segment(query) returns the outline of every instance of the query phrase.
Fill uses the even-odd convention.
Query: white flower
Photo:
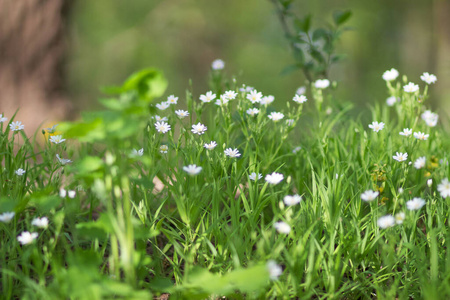
[[[254,88],[250,86],[247,86],[246,88],[245,84],[242,86],[243,87],[239,89],[239,91],[244,92],[249,92],[253,90]]]
[[[223,96],[230,100],[234,100],[237,96],[237,92],[236,92],[232,90],[229,90],[225,92]]]
[[[262,178],[262,174],[260,173],[253,172],[249,175],[249,179],[253,181],[256,181]]]
[[[302,148],[301,146],[296,146],[298,147],[295,147],[292,151],[294,154],[300,151]]]
[[[396,152],[396,155],[393,156],[394,159],[400,162],[402,162],[406,160],[408,156],[408,154],[406,153],[402,153]]]
[[[426,134],[422,132],[414,132],[414,137],[417,139],[423,140],[427,140],[429,136],[429,134]]]
[[[379,194],[379,192],[377,191],[368,190],[361,194],[361,199],[364,201],[369,202],[374,200]]]
[[[19,131],[24,129],[24,125],[22,125],[22,122],[18,121],[14,121],[16,122],[11,122],[11,124],[9,124],[11,132],[12,131]]]
[[[271,112],[269,116],[268,117],[275,122],[276,122],[284,118],[284,114],[279,112]]]
[[[49,139],[49,141],[55,144],[59,144],[65,141],[67,139],[63,139],[62,136],[63,135],[54,135],[56,136],[51,136]]]
[[[132,151],[131,155],[134,156],[143,156],[144,149],[142,148],[138,150],[134,149]]]
[[[441,183],[437,186],[437,188],[443,198],[449,197],[450,195],[450,183],[448,179],[446,178],[444,179],[443,179]]]
[[[416,197],[411,200],[406,202],[406,205],[409,210],[418,210],[422,208],[426,203],[425,200],[421,198]]]
[[[286,223],[281,221],[279,222],[274,223],[274,228],[280,233],[285,234],[289,234],[291,230],[291,227]]]
[[[437,77],[435,75],[431,74],[427,73],[429,72],[424,72],[420,77],[420,79],[428,84],[435,83],[437,81]]]
[[[228,149],[224,150],[225,155],[233,158],[241,156],[241,155],[236,147],[234,150],[231,148],[226,148]]]
[[[433,181],[431,178],[427,180],[427,186],[430,187],[432,186],[433,182]]]
[[[306,90],[306,87],[302,86],[300,87],[296,90],[296,94],[301,95],[305,94]]]
[[[268,95],[270,96],[266,96],[262,97],[261,101],[260,102],[261,105],[267,105],[273,102],[275,99],[273,95]]]
[[[252,102],[254,105],[254,103],[258,103],[260,102],[262,97],[262,93],[260,92],[255,91],[257,90],[252,90],[247,96],[246,98]]]
[[[294,102],[302,104],[303,103],[307,101],[307,100],[306,96],[302,95],[300,95],[296,94],[293,99]]]
[[[327,88],[330,84],[330,81],[327,79],[320,79],[316,81],[315,80],[314,86],[315,84],[315,87],[319,89],[323,89]]]
[[[38,233],[31,233],[27,231],[25,231],[20,234],[22,235],[17,236],[17,240],[23,245],[29,244],[33,242],[33,240],[37,238],[38,237]]]
[[[281,182],[284,178],[283,174],[278,173],[274,172],[271,174],[266,175],[265,180],[267,183],[275,185]]]
[[[404,189],[400,187],[399,189],[398,187],[398,192],[399,194],[403,194],[404,190]]]
[[[255,108],[251,108],[247,110],[246,113],[250,115],[250,116],[254,116],[258,114],[260,111],[259,109]]]
[[[168,146],[166,145],[162,145],[158,148],[160,149],[160,153],[164,154],[167,153],[168,153]]]
[[[385,215],[387,216],[383,216],[378,219],[377,223],[380,228],[385,229],[389,227],[391,227],[395,225],[395,218],[391,215]]]
[[[288,206],[292,206],[297,204],[301,202],[302,198],[300,195],[296,194],[294,195],[287,195],[283,198],[284,204]]]
[[[153,118],[157,121],[159,122],[164,121],[164,122],[168,121],[168,118],[166,117],[161,117],[158,115],[153,116],[155,117],[151,117]]]
[[[414,166],[416,169],[420,169],[424,167],[425,167],[426,163],[426,157],[424,156],[425,157],[420,157],[414,162]]]
[[[231,100],[223,95],[221,95],[219,100],[218,98],[215,102],[216,105],[221,106],[228,104],[228,102]]]
[[[66,165],[68,163],[72,163],[72,160],[68,159],[60,158],[59,154],[56,154],[56,157],[61,165]]]
[[[162,102],[158,104],[156,104],[156,107],[161,110],[165,110],[166,109],[171,105],[167,102]]]
[[[392,68],[391,70],[388,70],[384,72],[382,76],[383,80],[387,81],[391,81],[396,79],[398,77],[399,73],[396,69]]]
[[[207,129],[208,128],[204,125],[200,123],[197,124],[195,125],[196,124],[192,125],[191,133],[192,131],[195,134],[201,135],[205,133]]]
[[[205,148],[208,150],[213,150],[217,145],[218,144],[214,141],[211,141],[209,144],[205,143],[204,145],[204,149]]]
[[[7,117],[3,117],[3,114],[0,114],[0,123],[7,121],[8,118]]]
[[[378,123],[380,122],[373,121],[375,122],[372,122],[372,124],[369,124],[368,127],[372,129],[373,129],[374,132],[378,132],[383,129],[385,124],[382,122]]]
[[[224,61],[220,59],[217,59],[212,62],[212,66],[211,64],[213,70],[220,70],[224,69],[225,65]]]
[[[423,114],[422,112],[421,118],[426,122],[427,126],[431,127],[435,127],[438,121],[438,116],[436,113],[432,113],[430,110],[426,110]]]
[[[164,134],[169,131],[171,130],[171,126],[167,123],[163,121],[161,122],[156,122],[154,125],[157,131]]]
[[[386,104],[389,106],[393,106],[397,101],[398,103],[398,101],[397,97],[393,96],[390,97],[386,99]]]
[[[395,220],[396,224],[402,224],[405,218],[405,214],[404,212],[400,212],[401,213],[397,213],[395,216]]]
[[[8,223],[12,220],[15,215],[15,212],[7,212],[0,214],[0,222],[7,223]]]
[[[66,197],[67,193],[65,189],[61,188],[60,187],[59,196],[62,198]]]
[[[280,275],[281,275],[283,271],[281,267],[275,261],[271,260],[269,260],[266,265],[267,269],[269,273],[269,276],[271,280],[277,280]]]
[[[55,132],[56,130],[56,126],[57,128],[58,124],[53,125],[51,128],[46,128],[44,129],[48,132],[47,133],[51,134]]]
[[[405,136],[410,136],[412,133],[412,129],[406,128],[404,128],[402,132],[399,133],[400,135]]]
[[[177,104],[178,97],[173,96],[175,95],[170,95],[167,99],[167,104]]]
[[[26,171],[21,168],[20,168],[15,171],[16,175],[21,176],[24,174],[25,174]]]
[[[189,112],[188,111],[180,110],[176,110],[175,113],[176,113],[178,117],[183,118],[189,116]]]
[[[410,81],[407,85],[403,86],[404,91],[408,93],[413,93],[419,90],[419,86],[411,82]]]
[[[183,170],[186,172],[191,176],[196,175],[200,173],[203,167],[197,166],[194,164],[191,165],[185,166],[184,165]]]
[[[75,198],[76,194],[76,191],[74,190],[68,190],[67,194],[69,198],[73,198],[71,199]]]
[[[205,103],[209,103],[210,102],[216,98],[216,94],[215,93],[214,95],[212,91],[208,91],[205,95],[200,95],[200,100]]]
[[[33,225],[40,228],[47,228],[49,222],[47,217],[43,217],[41,218],[36,218],[32,220],[31,225]]]

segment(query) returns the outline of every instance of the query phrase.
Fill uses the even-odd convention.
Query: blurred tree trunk
[[[20,108],[16,120],[22,121],[28,134],[33,133],[42,122],[52,122],[66,117],[70,111],[71,107],[70,103],[64,96],[64,78],[63,65],[66,49],[66,21],[71,1],[61,0],[0,0],[0,112],[10,119],[16,110]]]

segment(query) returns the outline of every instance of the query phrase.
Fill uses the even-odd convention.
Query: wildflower
[[[398,187],[398,192],[399,194],[403,194],[404,190],[404,189],[400,187],[399,189]]]
[[[375,122],[372,122],[372,124],[369,124],[368,127],[372,129],[373,129],[374,132],[378,132],[383,129],[385,124],[382,122],[378,123],[380,122],[373,121]]]
[[[25,174],[26,171],[21,168],[20,168],[15,171],[16,175],[21,176],[24,174]]]
[[[158,104],[156,104],[156,107],[161,110],[165,110],[166,109],[171,105],[167,102],[162,102]]]
[[[444,179],[443,179],[441,183],[437,186],[437,188],[443,198],[449,197],[450,195],[450,183],[448,179],[446,178]]]
[[[298,95],[302,95],[305,94],[306,90],[306,87],[302,86],[300,87],[296,90],[296,94]]]
[[[396,152],[396,155],[392,157],[396,160],[400,162],[402,162],[406,160],[408,156],[408,154],[406,153],[402,153]]]
[[[262,174],[260,173],[253,172],[249,175],[249,179],[253,181],[256,181],[262,178]]]
[[[56,130],[56,126],[57,128],[58,124],[53,125],[51,128],[46,128],[44,129],[48,132],[47,133],[51,134],[55,132]]]
[[[431,74],[427,73],[429,72],[424,72],[420,77],[420,79],[428,84],[435,83],[437,81],[437,77],[435,75]]]
[[[7,121],[8,118],[4,117],[3,118],[3,114],[0,114],[0,123],[2,123],[6,121]]]
[[[171,130],[171,126],[167,123],[163,121],[161,122],[156,122],[154,125],[157,131],[164,134],[169,131]]]
[[[69,198],[73,198],[71,199],[75,198],[76,194],[76,191],[74,190],[68,190],[67,194]]]
[[[66,165],[68,163],[72,163],[72,160],[68,159],[60,158],[59,154],[56,154],[56,157],[61,165]]]
[[[67,193],[67,191],[65,189],[61,188],[60,187],[59,196],[62,198],[66,197]]]
[[[194,164],[191,165],[185,166],[184,165],[183,170],[186,172],[191,176],[196,175],[200,173],[203,167],[197,166]]]
[[[437,123],[438,119],[438,115],[436,113],[432,113],[430,110],[426,110],[423,114],[422,112],[421,118],[426,122],[427,126],[431,127],[435,127]]]
[[[63,139],[62,136],[63,135],[57,135],[53,136],[50,136],[49,141],[55,144],[59,144],[65,141],[67,139]]]
[[[391,215],[385,215],[387,216],[383,216],[378,219],[377,223],[380,228],[385,229],[389,227],[391,227],[395,225],[395,218]]]
[[[374,200],[379,194],[379,192],[377,191],[368,190],[361,194],[361,199],[364,201],[369,202]]]
[[[295,121],[294,119],[288,119],[287,118],[286,123],[288,126],[293,126]]]
[[[391,70],[388,70],[384,72],[382,76],[383,80],[388,81],[392,81],[396,79],[398,77],[399,73],[396,69],[392,68]]]
[[[327,79],[318,79],[320,80],[316,80],[314,84],[316,88],[320,89],[324,89],[328,87],[330,85],[330,81]]]
[[[17,236],[17,240],[23,245],[29,244],[33,242],[33,240],[37,238],[38,237],[38,233],[31,233],[27,231],[25,231],[20,234],[22,235]]]
[[[407,85],[403,86],[404,91],[408,93],[413,93],[419,90],[419,86],[411,82],[410,81]]]
[[[198,125],[192,125],[192,127],[191,131],[195,134],[201,135],[205,133],[207,129],[208,128],[204,125],[200,123],[196,124]]]
[[[32,220],[31,225],[33,225],[40,228],[47,228],[48,226],[48,219],[47,217],[44,217],[40,218],[36,218]]]
[[[247,110],[246,113],[250,115],[250,116],[254,116],[258,114],[260,111],[259,109],[255,108],[251,108]]]
[[[283,199],[284,203],[288,206],[292,206],[297,204],[301,202],[302,198],[300,195],[296,194],[294,195],[286,195]]]
[[[158,148],[160,149],[160,153],[164,154],[167,153],[168,153],[168,146],[166,145],[162,145]]]
[[[419,210],[426,204],[425,200],[421,198],[416,197],[411,200],[406,202],[406,205],[409,210]]]
[[[138,150],[134,149],[132,151],[131,155],[134,156],[143,156],[144,149],[142,148]]]
[[[261,101],[260,102],[261,105],[267,105],[271,103],[275,100],[274,96],[270,95],[268,96],[266,96],[262,97]]]
[[[227,98],[223,95],[221,95],[219,100],[218,98],[215,103],[215,104],[220,106],[225,105],[229,102],[230,99]]]
[[[254,105],[254,103],[258,103],[260,102],[262,97],[262,93],[260,92],[255,91],[257,90],[253,90],[247,95],[247,99],[251,101]]]
[[[397,213],[395,216],[395,220],[396,224],[402,224],[405,218],[405,214],[404,212],[400,212],[401,213]]]
[[[241,155],[236,147],[234,150],[231,148],[226,148],[228,149],[224,150],[225,155],[233,158],[241,156]]]
[[[239,89],[239,91],[244,92],[251,92],[254,88],[250,86],[247,86],[247,88],[244,84],[243,87]]]
[[[280,233],[285,234],[289,234],[291,230],[291,227],[286,223],[281,221],[279,222],[274,223],[274,228]]]
[[[204,145],[204,149],[205,148],[208,150],[213,150],[217,145],[218,144],[214,141],[211,141],[209,144],[205,143]]]
[[[426,134],[422,132],[414,132],[414,136],[416,139],[423,140],[427,140],[429,136],[429,134]]]
[[[167,104],[177,104],[178,97],[173,96],[175,95],[170,95],[167,99]]]
[[[12,123],[8,126],[10,126],[10,130],[13,131],[19,131],[24,129],[24,125],[22,125],[22,122],[18,121],[14,121],[16,122],[10,122]]]
[[[405,136],[410,136],[412,133],[412,129],[406,128],[404,128],[402,132],[399,133],[400,135]]]
[[[157,121],[159,122],[164,121],[164,122],[168,121],[168,118],[166,117],[161,117],[158,115],[153,116],[155,117],[151,117],[153,118]]]
[[[284,178],[283,174],[278,173],[274,172],[271,174],[266,175],[265,180],[267,183],[275,185],[281,182]]]
[[[278,278],[282,273],[283,272],[281,266],[280,266],[273,260],[269,260],[266,265],[267,269],[269,273],[269,278],[272,280],[277,280]]]
[[[284,118],[284,114],[279,112],[271,112],[271,113],[268,117],[275,122],[276,122]]]
[[[427,186],[431,188],[433,181],[431,178],[427,180]]]
[[[210,102],[216,98],[216,94],[215,93],[214,95],[212,91],[208,91],[205,95],[200,95],[200,100],[205,103],[209,103]]]
[[[0,214],[0,222],[7,223],[8,223],[12,220],[15,215],[15,212],[7,212]]]
[[[300,95],[296,94],[293,99],[294,102],[302,104],[303,103],[307,101],[307,100],[306,96],[302,95],[298,96]]]
[[[176,110],[175,113],[176,113],[178,117],[183,118],[184,118],[188,116],[189,116],[189,112],[188,111],[180,110]]]
[[[390,97],[386,99],[386,103],[388,106],[392,106],[398,101],[397,97],[393,96]]]
[[[414,162],[414,166],[416,169],[420,169],[424,167],[425,167],[426,163],[426,157],[424,156],[425,157],[420,157]]]
[[[302,148],[301,146],[296,146],[298,147],[295,147],[292,151],[294,154],[300,151]]]
[[[211,66],[213,70],[220,70],[224,69],[225,65],[224,61],[220,59],[217,59],[213,61]]]
[[[237,97],[237,93],[236,92],[232,90],[229,90],[224,93],[224,97],[225,97],[230,100],[233,100]]]

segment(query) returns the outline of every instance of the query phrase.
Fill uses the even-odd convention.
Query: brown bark
[[[73,1],[57,0],[0,0],[0,112],[10,119],[16,110],[20,108],[15,120],[22,121],[28,134],[32,133],[39,128],[40,123],[45,124],[65,118],[71,108],[70,103],[64,96],[63,65],[66,48],[65,32],[66,28],[65,20],[69,9],[68,4]]]

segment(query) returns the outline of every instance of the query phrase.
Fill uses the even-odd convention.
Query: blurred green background
[[[229,75],[237,75],[238,82],[253,86],[267,95],[272,93],[279,102],[290,100],[298,87],[304,84],[304,77],[300,71],[281,76],[281,70],[294,62],[288,44],[284,37],[272,3],[268,0],[168,0],[164,1],[150,0],[77,0],[74,5],[69,25],[71,46],[66,68],[69,80],[67,88],[78,109],[95,108],[96,99],[100,97],[99,87],[120,83],[132,72],[145,67],[156,67],[162,69],[169,81],[167,95],[176,94],[182,100],[192,78],[195,97],[207,91],[208,74],[211,62],[218,57],[226,62],[225,72]],[[410,81],[423,85],[419,77],[424,71],[437,75],[438,82],[431,90],[431,102],[434,110],[450,102],[450,59],[450,6],[448,0],[396,0],[363,1],[359,0],[317,0],[313,1],[294,1],[294,10],[300,16],[313,13],[313,27],[322,26],[331,21],[332,12],[338,9],[351,9],[354,15],[348,23],[353,29],[344,34],[338,46],[338,52],[348,55],[345,60],[331,69],[330,79],[340,82],[338,93],[344,100],[351,101],[361,108],[378,101],[384,103],[387,93],[381,76],[384,71],[393,67],[408,75]]]

